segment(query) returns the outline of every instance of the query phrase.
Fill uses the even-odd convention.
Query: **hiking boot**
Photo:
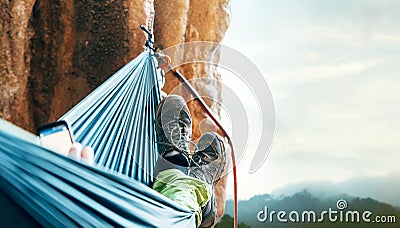
[[[161,156],[168,161],[174,164],[186,167],[189,167],[189,148],[192,132],[192,121],[190,113],[185,101],[181,96],[175,95],[169,95],[160,102],[156,115],[155,128],[157,137],[158,151]]]
[[[156,115],[156,131],[158,143],[159,147],[158,150],[161,155],[167,151],[174,149],[185,152],[189,153],[189,144],[191,139],[192,129],[192,121],[190,113],[185,101],[181,96],[175,95],[170,95],[163,99],[160,103]]]
[[[189,175],[196,178],[201,180],[211,185],[220,179],[226,163],[226,158],[224,142],[218,134],[214,132],[208,132],[201,137],[197,145],[198,151],[193,154],[190,166],[190,171]]]

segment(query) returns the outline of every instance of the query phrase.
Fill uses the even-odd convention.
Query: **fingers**
[[[79,161],[79,160],[90,165],[93,165],[94,157],[94,152],[92,148],[88,146],[87,146],[83,147],[81,143],[73,143],[69,151],[68,157]]]
[[[94,152],[92,148],[87,146],[85,146],[82,151],[81,156],[81,161],[86,163],[90,165],[93,165],[94,157]]]
[[[81,156],[82,146],[80,143],[73,143],[69,151],[68,157],[69,157],[76,160],[80,160]]]

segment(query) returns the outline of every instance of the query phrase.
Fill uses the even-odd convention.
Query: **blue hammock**
[[[145,184],[149,184],[152,180],[153,169],[158,155],[155,134],[154,122],[156,110],[161,98],[160,88],[157,78],[156,66],[152,55],[147,52],[143,53],[126,65],[63,116],[60,118],[71,124],[76,140],[82,144],[91,146],[95,152],[95,164],[106,169],[139,181]]]
[[[151,182],[153,168],[158,155],[154,127],[154,119],[156,108],[161,98],[154,59],[148,52],[144,52],[120,70],[66,114],[62,118],[71,124],[77,141],[93,147],[95,151],[95,166],[91,167],[54,153],[38,145],[31,134],[0,120],[0,197],[1,213],[1,220],[5,225],[34,226],[98,226],[189,227],[195,227],[195,216],[191,211],[180,206],[147,186]]]

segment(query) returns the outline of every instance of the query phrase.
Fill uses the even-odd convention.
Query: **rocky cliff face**
[[[0,0],[0,92],[0,116],[26,129],[33,130],[37,125],[56,120],[59,117],[108,77],[140,52],[145,40],[143,33],[137,26],[145,22],[144,5],[143,1],[112,0],[100,1],[84,0],[80,1],[52,0]]]
[[[75,1],[66,1],[41,0],[36,2],[29,25],[35,34],[30,38],[30,49],[32,56],[30,67],[29,89],[30,93],[30,108],[34,124],[37,125],[45,122],[54,121],[121,67],[143,50],[145,37],[137,25],[145,23],[145,18],[143,2],[122,0],[106,1],[93,1],[89,0]]]
[[[150,0],[131,1],[127,0],[107,0],[101,1],[85,0],[79,1],[55,0],[0,0],[0,49],[0,116],[26,129],[34,130],[35,126],[55,120],[59,117],[121,67],[143,50],[145,36],[139,28],[140,24],[146,24],[146,6]],[[154,29],[156,45],[162,49],[181,43],[193,41],[206,41],[221,42],[229,23],[229,0],[192,1],[188,0],[171,0],[167,1],[154,1],[156,15]],[[215,67],[202,64],[187,64],[180,67],[180,71],[190,78],[200,77],[220,79]],[[218,113],[218,102],[221,98],[219,84],[194,86],[205,94],[209,94],[212,99],[208,100],[209,105]],[[195,137],[199,136],[198,124],[204,117],[198,109],[196,104],[190,104],[195,121],[194,132]],[[167,81],[164,89],[168,92],[177,85],[177,81],[167,75]],[[203,55],[213,55],[217,50],[197,50]],[[183,51],[177,55],[186,55]]]
[[[142,51],[146,36],[138,27],[147,22],[146,17],[150,0],[82,0],[78,1],[60,0],[0,0],[0,117],[31,131],[38,125],[56,120],[117,70]],[[220,43],[229,24],[229,0],[158,0],[153,3],[156,14],[154,28],[156,45],[162,49],[181,43],[193,41],[209,41]],[[199,77],[219,80],[220,76],[214,66],[197,63],[188,63],[178,68],[189,79]],[[221,85],[215,82],[208,84],[193,84],[199,91],[211,98],[206,101],[217,114],[221,97]],[[200,135],[199,124],[204,117],[197,104],[193,102],[189,104],[194,120],[194,138]],[[222,206],[217,209],[222,216],[225,199],[226,176],[217,184],[217,203]],[[171,56],[173,59],[183,55],[190,60],[190,54],[218,57],[218,50],[214,48],[203,50],[196,50],[192,53],[179,52]],[[168,74],[164,91],[170,91],[179,83]]]
[[[28,77],[30,70],[30,57],[29,38],[33,35],[28,25],[31,13],[35,1],[29,1],[17,0],[13,1],[1,0],[0,3],[0,89],[0,117],[8,120],[16,124],[25,128],[32,129],[33,125],[29,112],[28,91]]]

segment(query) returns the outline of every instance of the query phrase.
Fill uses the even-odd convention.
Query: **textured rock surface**
[[[0,0],[0,88],[0,117],[8,120],[26,128],[31,128],[33,127],[29,110],[27,84],[29,72],[30,57],[29,44],[29,38],[32,34],[28,27],[28,23],[31,15],[31,10],[35,1],[33,0],[16,0],[12,1],[4,0]]]
[[[67,0],[63,1],[42,0],[34,7],[31,25],[35,33],[31,40],[32,56],[30,88],[32,95],[32,101],[31,110],[35,113],[34,120],[36,125],[46,122],[54,121],[126,63],[141,51],[145,38],[137,25],[145,23],[143,2],[137,1],[116,0],[112,1],[99,1],[85,0],[72,2]]]
[[[145,38],[144,33],[139,29],[139,25],[146,24],[146,0],[83,0],[79,1],[57,0],[0,0],[0,117],[10,121],[26,129],[34,131],[35,126],[55,120],[63,114],[116,71],[143,50]],[[229,0],[170,0],[166,1],[158,0],[155,4],[156,18],[154,28],[156,45],[162,49],[181,43],[195,41],[211,41],[220,43],[229,24]],[[189,79],[199,77],[219,80],[220,76],[214,66],[188,63],[178,68]],[[193,84],[202,93],[212,98],[206,101],[217,114],[221,97],[221,85],[217,83],[205,84]],[[196,50],[192,53],[178,52],[171,55],[172,59],[184,58],[190,61],[190,54],[202,55],[207,58],[211,55],[218,59],[218,49]],[[190,106],[194,122],[194,138],[200,137],[199,124],[205,117],[196,103],[192,102]],[[218,203],[221,207],[225,201],[224,195],[225,177],[219,183],[218,194],[223,196]],[[167,74],[166,92],[170,91],[179,83]],[[219,206],[219,212],[224,211]]]
[[[145,37],[137,25],[145,24],[144,1],[113,0],[101,1],[85,0],[79,1],[53,0],[42,0],[14,1],[0,0],[0,7],[0,42],[0,116],[26,129],[33,130],[35,126],[54,120],[58,118],[92,90],[118,69],[138,54],[142,50]]]

